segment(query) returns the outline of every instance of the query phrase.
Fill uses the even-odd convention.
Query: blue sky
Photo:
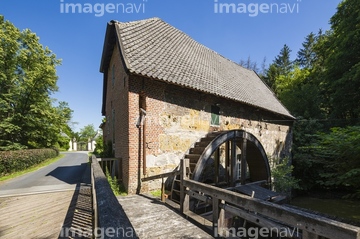
[[[66,101],[74,111],[72,121],[77,122],[74,126],[75,131],[89,124],[93,124],[96,128],[101,124],[102,86],[102,75],[99,70],[106,25],[110,20],[127,21],[138,20],[153,17],[159,17],[170,24],[186,33],[197,41],[233,61],[238,62],[242,59],[246,60],[249,56],[260,65],[265,56],[267,60],[267,64],[271,63],[285,43],[292,49],[292,58],[296,58],[296,54],[305,38],[311,32],[317,32],[320,28],[327,31],[330,27],[329,20],[342,0],[176,0],[30,0],[0,0],[0,14],[20,29],[28,28],[39,36],[41,44],[50,48],[62,61],[62,65],[57,68],[59,92],[52,96],[60,101]],[[240,8],[234,13],[225,13],[225,7],[223,13],[214,13],[220,10],[220,4],[234,4]],[[81,4],[83,11],[92,13],[80,12],[78,7],[75,12],[66,12],[66,4]],[[127,8],[127,13],[120,7],[116,11],[112,6],[121,6],[117,4],[123,4],[128,7],[133,6],[133,10]],[[269,7],[272,3],[272,13]],[[276,6],[280,7],[278,12]]]

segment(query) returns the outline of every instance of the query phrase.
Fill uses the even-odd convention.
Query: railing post
[[[224,202],[214,197],[212,200],[213,200],[212,204],[213,208],[213,236],[216,238],[221,238],[222,233],[223,229],[225,213],[224,208],[223,210],[220,206],[220,204]]]
[[[161,180],[162,180],[161,189],[161,201],[163,202],[167,201],[165,199],[165,186],[164,177],[162,177]]]
[[[93,155],[92,154],[91,161],[91,182],[92,194],[93,218],[93,229],[97,228],[99,227],[98,222],[98,212],[97,203],[95,187],[94,172],[93,166],[93,162],[97,160],[97,158]]]
[[[95,214],[94,219],[98,221],[94,221],[94,229],[100,229],[101,233],[97,230],[94,231],[95,235],[101,236],[97,238],[105,239],[116,238],[116,239],[129,238],[138,238],[136,232],[122,207],[112,191],[107,179],[99,163],[95,157],[92,157],[92,178],[93,198],[95,213],[97,212],[97,217]],[[124,231],[126,235],[129,231],[131,235],[124,236]],[[104,163],[108,162],[105,159]]]
[[[189,207],[189,196],[186,192],[187,188],[186,189],[183,185],[183,180],[187,178],[186,173],[186,169],[189,164],[189,160],[187,159],[181,159],[180,170],[180,212],[184,214],[185,213],[186,213],[190,210]]]

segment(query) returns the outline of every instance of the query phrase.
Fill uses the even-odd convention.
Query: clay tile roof
[[[158,18],[151,18],[151,19],[129,22],[113,22],[121,48],[126,67],[132,73],[164,81],[237,101],[273,112],[287,117],[294,118],[288,111],[279,101],[274,94],[260,78],[255,72],[244,68],[238,64],[227,59],[212,50],[197,42],[183,32],[177,29]]]

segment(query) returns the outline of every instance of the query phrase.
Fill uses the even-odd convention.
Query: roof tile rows
[[[225,58],[214,51],[197,42],[183,32],[177,29],[158,18],[151,18],[151,19],[129,22],[114,22],[125,63],[129,71],[133,73],[157,79],[230,99],[254,106],[288,117],[293,118],[286,108],[283,106],[273,93],[254,71],[249,70]]]

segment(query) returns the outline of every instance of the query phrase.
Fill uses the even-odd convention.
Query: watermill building
[[[159,182],[141,182],[142,178],[172,171],[178,167],[181,159],[188,158],[190,162],[190,169],[195,180],[220,185],[225,185],[265,180],[270,181],[271,158],[290,156],[292,140],[292,126],[294,118],[255,72],[244,68],[236,63],[229,60],[194,40],[186,34],[158,18],[129,22],[111,21],[107,26],[100,70],[103,74],[103,100],[102,113],[106,120],[102,127],[105,143],[111,145],[115,157],[119,159],[119,177],[130,194],[138,191],[142,192],[159,188]]]

